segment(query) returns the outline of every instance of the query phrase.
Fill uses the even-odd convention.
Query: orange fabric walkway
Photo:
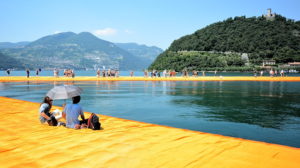
[[[0,116],[1,120],[0,125],[0,167],[68,167],[72,168],[77,167],[114,167],[118,168],[122,167],[139,168],[155,167],[178,168],[186,167],[205,168],[276,168],[300,168],[300,149],[296,148],[241,139],[206,133],[174,128],[110,117],[101,115],[101,120],[104,130],[96,131],[86,129],[82,130],[78,130],[68,129],[64,127],[52,127],[40,124],[38,118],[38,113],[39,103],[28,102],[10,98],[0,97]],[[53,110],[60,107],[53,107]]]
[[[30,77],[30,78],[18,76],[13,76],[9,77],[4,76],[0,77],[0,82],[7,82],[28,81],[300,81],[300,77],[270,77],[264,76],[264,77],[242,76],[228,76],[224,77],[216,76],[218,77],[209,76],[201,77],[203,76],[195,77],[165,77],[155,78],[147,77],[149,78],[143,77],[127,77],[123,76],[119,77],[104,77],[106,78],[100,77],[100,78],[88,76],[79,76],[74,78],[66,77],[58,77],[60,78],[42,76],[40,77]]]

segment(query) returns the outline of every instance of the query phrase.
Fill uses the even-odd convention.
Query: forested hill
[[[276,15],[274,21],[268,20],[264,16],[247,18],[243,16],[241,17],[229,18],[224,21],[215,23],[197,31],[193,34],[184,36],[174,41],[166,51],[157,57],[156,61],[149,67],[159,69],[172,64],[176,67],[176,60],[187,66],[191,66],[198,67],[193,63],[193,59],[189,58],[190,63],[182,60],[184,57],[181,52],[183,51],[187,52],[192,51],[195,56],[195,51],[201,51],[201,56],[206,51],[224,53],[229,51],[237,53],[247,53],[249,58],[250,64],[255,65],[261,64],[263,59],[275,59],[277,64],[295,61],[300,61],[300,22],[291,20],[279,15]],[[219,59],[223,64],[218,66],[231,66],[224,63],[224,59]],[[202,65],[208,67],[211,67],[215,65]],[[202,60],[198,56],[198,60]],[[181,54],[177,55],[179,51]],[[189,55],[186,52],[185,55]]]
[[[2,69],[4,70],[12,68],[12,67],[20,69],[24,69],[25,67],[22,63],[17,60],[13,58],[3,54],[3,53],[0,52],[0,67],[1,71]]]

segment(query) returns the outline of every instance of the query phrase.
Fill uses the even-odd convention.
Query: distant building
[[[289,67],[300,67],[300,62],[290,62],[289,64],[288,62]]]
[[[268,9],[267,10],[267,14],[264,15],[264,16],[266,19],[267,20],[273,21],[275,18],[276,14],[274,12],[273,14],[271,8],[270,8]]]
[[[262,66],[264,67],[267,66],[271,66],[276,65],[276,61],[274,60],[263,60]]]

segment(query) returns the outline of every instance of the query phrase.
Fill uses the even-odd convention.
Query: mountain
[[[12,43],[10,42],[0,42],[0,49],[7,48],[22,48],[26,46],[26,45],[30,43],[30,42],[25,41],[23,42]]]
[[[215,23],[197,31],[193,34],[184,36],[174,41],[168,49],[157,57],[157,58],[150,67],[150,69],[161,69],[170,68],[180,70],[183,68],[196,69],[213,69],[217,67],[225,68],[227,67],[236,66],[243,67],[247,63],[251,66],[256,66],[261,65],[263,59],[274,59],[278,65],[294,61],[300,61],[300,22],[292,20],[276,14],[272,19],[268,19],[266,16],[245,18],[245,16],[230,18],[224,21]]]
[[[12,69],[23,69],[25,68],[19,61],[0,52],[0,68],[1,70]]]
[[[147,67],[155,60],[157,56],[163,52],[163,50],[162,49],[155,46],[151,46],[151,47],[145,45],[141,45],[134,43],[115,43],[117,46],[121,48],[138,57],[140,57],[146,60],[150,63],[147,66]]]
[[[103,67],[124,70],[141,70],[145,68],[149,65],[148,60],[143,59],[132,54],[112,43],[98,38],[90,33],[84,32],[78,34],[71,32],[62,33],[46,36],[41,38],[28,44],[22,48],[10,48],[0,49],[3,53],[23,63],[25,67],[36,68],[63,68],[86,69],[102,68]]]

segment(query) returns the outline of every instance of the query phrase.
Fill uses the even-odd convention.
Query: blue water
[[[291,146],[300,147],[300,82],[210,82],[150,81],[106,81],[78,82],[34,82],[0,83],[0,96],[4,96],[24,100],[36,102],[41,102],[44,95],[55,85],[69,84],[73,84],[83,88],[82,99],[80,103],[86,111],[117,117],[163,125],[230,136]],[[65,102],[61,100],[55,100],[54,105],[61,105]]]

